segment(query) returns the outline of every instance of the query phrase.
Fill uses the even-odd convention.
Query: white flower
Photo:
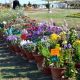
[[[22,32],[22,34],[28,34],[28,31],[25,29],[23,29]]]
[[[21,47],[22,46],[27,44],[27,41],[26,40],[22,40],[20,43]]]
[[[26,44],[32,44],[33,42],[29,40],[25,41],[28,43]]]
[[[7,22],[5,21],[3,21],[3,24],[7,24]]]

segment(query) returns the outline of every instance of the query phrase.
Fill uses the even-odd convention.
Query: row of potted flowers
[[[34,60],[37,64],[38,69],[42,71],[47,74],[52,74],[52,76],[53,80],[67,80],[72,78],[77,78],[76,76],[78,75],[77,70],[77,68],[80,68],[79,64],[80,60],[80,46],[79,33],[78,35],[74,28],[69,29],[65,30],[61,27],[59,27],[54,24],[48,24],[45,22],[37,23],[36,20],[27,19],[25,20],[24,18],[20,18],[20,22],[22,20],[26,21],[24,25],[20,25],[23,27],[19,28],[14,27],[17,22],[17,21],[12,25],[8,26],[10,27],[4,28],[4,30],[5,36],[8,43],[8,45],[11,51],[15,52],[17,55],[21,55],[24,58],[30,61]],[[47,71],[47,72],[44,71],[48,70]],[[19,20],[18,21],[19,23]]]

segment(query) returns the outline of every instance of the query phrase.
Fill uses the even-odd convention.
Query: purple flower
[[[69,43],[67,46],[67,48],[71,48],[73,46]]]
[[[11,35],[7,37],[7,40],[10,41],[17,40],[19,38],[15,35]]]
[[[68,44],[63,45],[64,49],[70,49],[72,46],[70,43]]]
[[[62,30],[62,28],[57,26],[50,26],[50,28],[51,32],[59,34]]]
[[[63,49],[67,49],[67,44],[66,44],[62,46],[65,48]]]

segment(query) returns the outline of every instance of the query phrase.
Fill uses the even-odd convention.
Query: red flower
[[[21,37],[22,40],[26,40],[27,39],[27,35],[26,34],[22,34]]]

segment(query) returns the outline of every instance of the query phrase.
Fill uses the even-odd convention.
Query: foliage
[[[69,37],[68,42],[72,44],[73,44],[73,43],[78,37],[78,35],[74,28],[71,28],[69,32]]]
[[[48,48],[46,46],[45,48],[45,44],[44,46],[41,42],[38,42],[37,46],[40,53],[42,55],[47,58],[51,57],[50,56],[50,53]]]
[[[26,50],[30,52],[35,52],[36,46],[36,44],[31,41],[27,40],[26,42],[22,41],[21,46]]]
[[[22,11],[23,13],[22,9],[18,9],[14,11],[15,10],[9,9],[4,9],[0,11],[0,15],[1,13],[0,18],[0,22],[7,21],[5,22],[10,22],[15,19],[21,16],[23,16],[23,15]]]
[[[76,40],[73,44],[73,47],[74,51],[73,49],[74,55],[73,59],[74,58],[73,60],[76,62],[80,62],[80,40]]]

